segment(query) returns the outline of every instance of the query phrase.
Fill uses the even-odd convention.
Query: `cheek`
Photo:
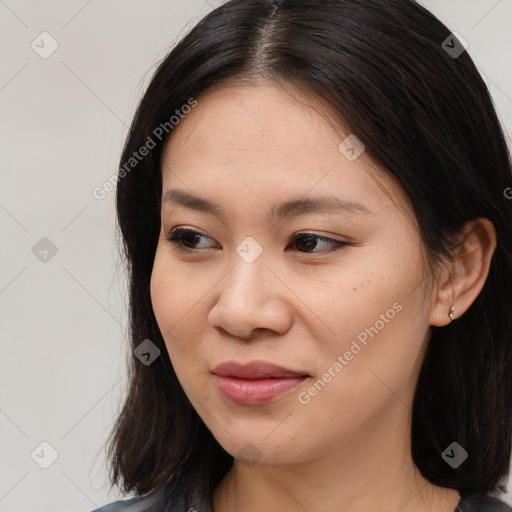
[[[361,420],[361,404],[367,403],[367,413],[384,405],[395,393],[405,401],[409,395],[428,324],[423,297],[424,290],[420,283],[423,270],[420,260],[410,254],[407,260],[402,256],[379,262],[374,261],[368,266],[360,264],[358,271],[350,276],[339,275],[330,285],[330,296],[323,299],[330,305],[327,310],[324,305],[322,318],[333,332],[322,343],[318,379],[316,389],[310,388],[310,394],[320,397],[316,402],[319,407],[327,402],[334,405],[335,415],[351,416],[351,421],[357,422]]]
[[[150,288],[151,298],[154,314],[163,337],[173,366],[184,358],[192,357],[198,349],[200,338],[199,333],[206,318],[205,301],[207,294],[206,284],[198,272],[192,273],[174,263],[169,263],[170,258],[159,245],[156,254],[151,277]]]
[[[150,281],[150,293],[153,310],[158,324],[162,334],[171,329],[173,324],[176,310],[176,301],[174,300],[175,294],[171,293],[171,290],[177,290],[177,284],[175,282],[173,273],[167,271],[162,259],[159,255],[159,250],[157,250]]]
[[[166,254],[166,250],[159,244],[156,253],[150,283],[151,297],[154,313],[160,328],[163,334],[171,330],[173,331],[179,327],[179,319],[186,317],[187,312],[192,308],[194,297],[195,285],[176,265],[170,263],[171,258]]]
[[[325,347],[329,346],[330,358],[351,349],[353,340],[361,346],[361,353],[353,359],[367,360],[374,351],[367,350],[370,345],[386,347],[386,353],[377,355],[385,359],[390,356],[400,359],[402,351],[407,351],[411,343],[421,343],[422,334],[426,327],[424,289],[421,285],[424,269],[420,255],[413,251],[397,250],[391,247],[374,247],[357,252],[357,261],[344,261],[344,267],[330,273],[329,278],[315,283],[312,289],[310,281],[308,290],[294,290],[299,294],[308,297],[308,305],[315,316],[321,319],[330,342]]]

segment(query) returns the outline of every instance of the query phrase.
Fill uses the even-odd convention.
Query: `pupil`
[[[317,243],[316,238],[312,236],[306,236],[304,237],[300,237],[302,238],[298,240],[306,240],[306,243],[299,243],[299,245],[306,246],[306,250],[315,248]],[[309,244],[308,242],[309,240]]]
[[[199,241],[195,239],[200,235],[192,234],[194,233],[190,233],[182,236],[182,241],[186,244],[184,245],[190,244],[190,246],[192,246]]]

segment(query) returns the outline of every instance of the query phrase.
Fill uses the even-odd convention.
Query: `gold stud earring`
[[[452,305],[449,312],[449,316],[452,321],[455,319],[455,307]]]

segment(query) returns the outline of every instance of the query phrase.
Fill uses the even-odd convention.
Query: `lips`
[[[234,361],[230,361],[219,364],[215,367],[212,373],[218,376],[225,377],[230,377],[242,379],[264,379],[275,378],[273,379],[286,378],[309,377],[308,373],[288,369],[278,365],[262,361],[252,361],[246,364],[238,363]]]
[[[277,400],[294,389],[310,377],[304,372],[296,371],[262,361],[253,361],[247,364],[242,364],[231,361],[217,365],[212,372],[219,392],[229,401],[237,405],[250,406],[263,405]]]

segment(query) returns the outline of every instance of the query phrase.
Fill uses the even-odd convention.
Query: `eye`
[[[196,250],[195,244],[201,239],[208,239],[208,236],[193,230],[185,228],[176,228],[165,236],[166,240],[175,245],[178,249],[189,250]]]
[[[304,250],[298,248],[298,252],[308,253],[327,252],[332,252],[337,250],[346,245],[348,243],[310,233],[301,233],[294,236],[292,240],[292,245],[303,248]],[[177,249],[191,252],[200,250],[195,244],[201,241],[211,240],[209,236],[191,229],[178,227],[173,230],[165,236],[166,240],[175,246]],[[323,245],[328,247],[327,250],[314,250]],[[208,249],[213,247],[203,247],[202,249]]]
[[[320,236],[312,233],[303,233],[294,236],[292,242],[297,246],[301,246],[307,249],[303,251],[299,250],[299,252],[309,252],[309,249],[316,249],[317,247],[322,245],[330,247],[327,251],[313,251],[316,252],[331,252],[335,251],[348,244],[343,242],[329,238]],[[299,243],[297,242],[303,240],[306,242]]]

